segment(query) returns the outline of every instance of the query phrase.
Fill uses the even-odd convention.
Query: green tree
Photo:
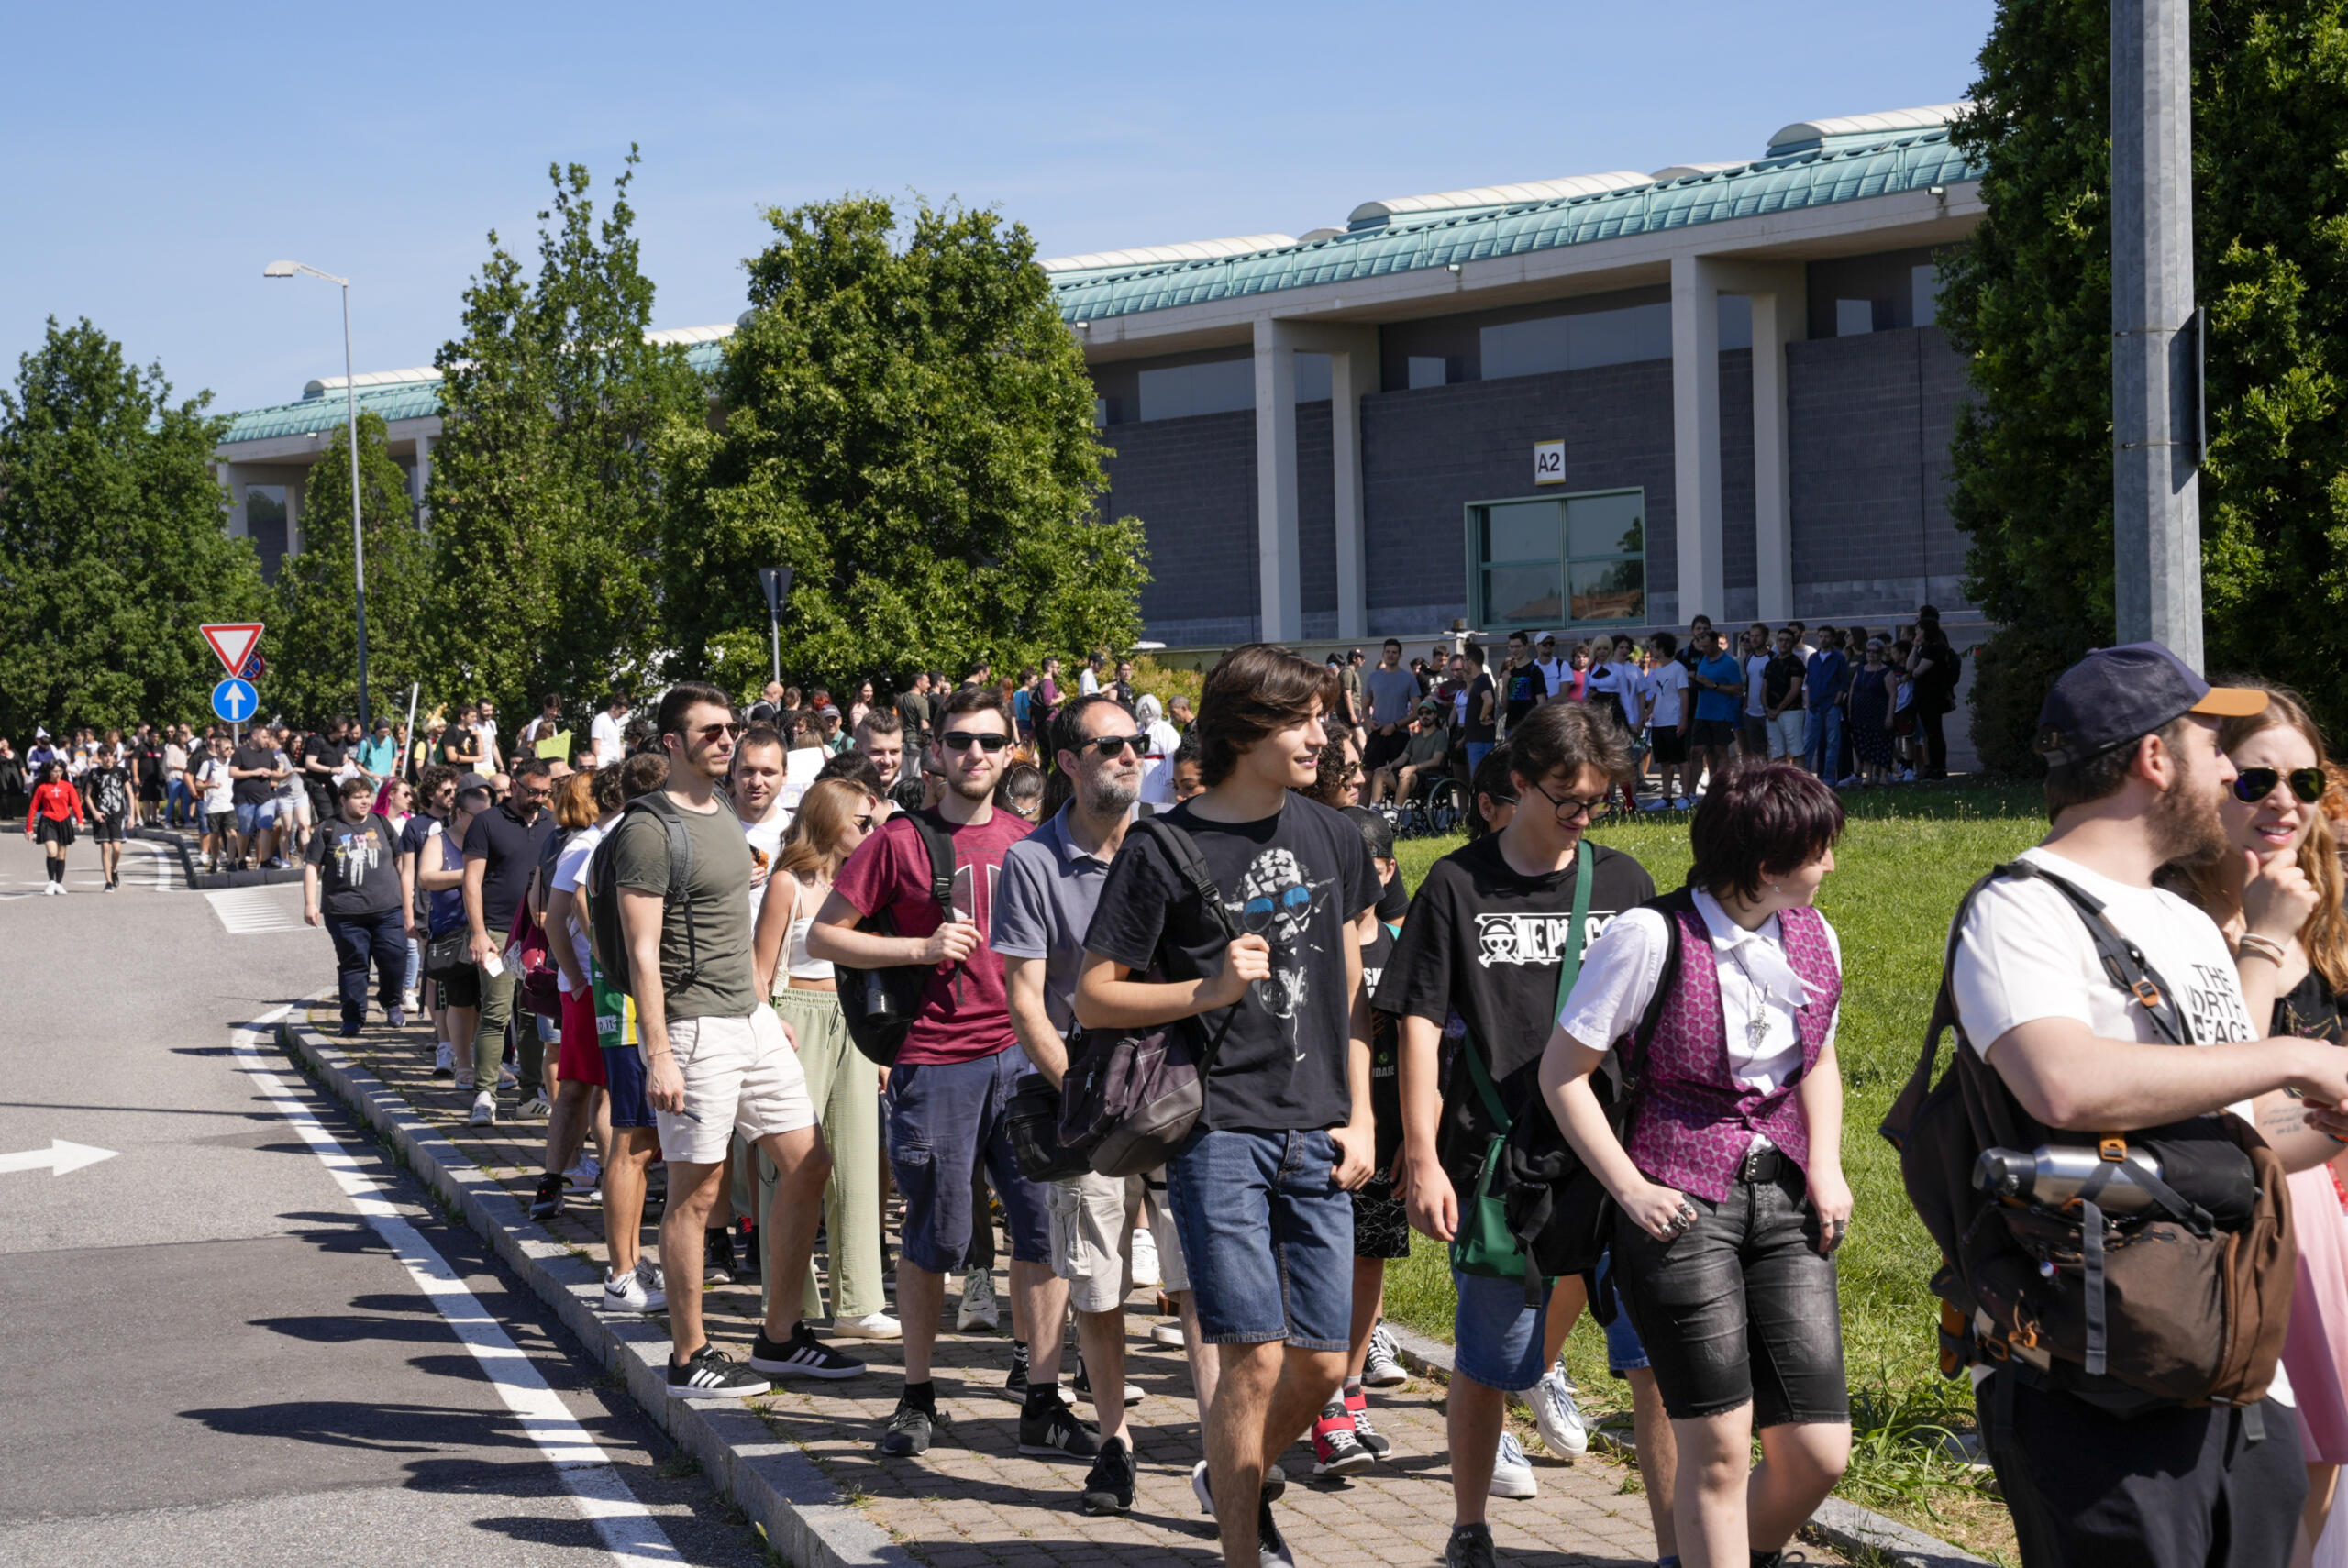
[[[267,708],[312,721],[357,710],[357,647],[348,438],[338,433],[306,475],[301,511],[304,550],[285,559],[275,587],[278,606],[271,620]],[[397,719],[404,713],[411,681],[425,679],[427,664],[422,629],[433,576],[430,546],[415,525],[405,476],[386,450],[386,425],[378,414],[362,413],[359,421],[361,515],[364,521],[371,713]]]
[[[593,703],[608,686],[642,681],[661,642],[654,558],[661,491],[647,442],[663,423],[706,419],[708,390],[678,347],[647,342],[655,288],[642,274],[627,192],[638,158],[632,148],[604,216],[596,217],[586,167],[549,168],[553,204],[541,213],[536,280],[491,232],[492,255],[465,294],[462,334],[439,350],[446,434],[436,447],[427,500],[437,575],[427,624],[443,700],[491,695],[510,711],[531,711],[550,689]]]
[[[2301,687],[2334,722],[2348,718],[2348,430],[2340,404],[2348,353],[2348,0],[2210,0],[2192,8],[2196,277],[2210,326],[2207,403],[2210,447],[2201,483],[2207,658],[2212,669],[2252,669]],[[2051,673],[2112,633],[2110,293],[2109,26],[2104,8],[2036,0],[2005,0],[1981,57],[1973,110],[1952,133],[1983,167],[1988,215],[1967,246],[1948,257],[1939,319],[1970,362],[1976,399],[1956,427],[1951,512],[1970,536],[1968,593],[2004,626],[1975,687],[1977,734],[1988,753],[2029,767],[2027,731]]]
[[[661,554],[669,623],[681,673],[716,679],[735,690],[755,688],[768,668],[767,616],[757,569],[788,564],[795,573],[784,619],[785,666],[837,683],[868,674],[905,678],[923,664],[960,671],[982,657],[1001,669],[1138,636],[1144,548],[1138,522],[1094,520],[1103,480],[1091,383],[1024,228],[986,211],[917,209],[905,227],[887,201],[851,197],[767,215],[777,237],[748,263],[752,312],[728,344],[720,381],[725,424],[673,419],[661,436],[676,494]]]
[[[126,726],[138,720],[201,720],[208,714],[207,693],[221,673],[196,629],[201,623],[252,619],[267,599],[251,546],[226,533],[224,495],[208,464],[227,421],[205,414],[209,392],[174,404],[161,366],[134,367],[117,344],[85,319],[63,329],[50,317],[41,347],[21,357],[15,391],[0,390],[0,733],[23,741],[36,723]]]

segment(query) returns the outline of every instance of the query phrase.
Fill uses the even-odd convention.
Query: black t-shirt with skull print
[[[1377,870],[1359,829],[1339,812],[1293,793],[1276,815],[1243,824],[1202,821],[1183,803],[1162,817],[1192,836],[1238,929],[1264,936],[1271,951],[1272,976],[1252,987],[1232,1019],[1208,1084],[1203,1123],[1213,1129],[1267,1131],[1320,1130],[1345,1125],[1351,1114],[1347,1073],[1350,1012],[1346,962],[1350,923],[1373,904],[1380,889]],[[1085,949],[1153,977],[1185,980],[1220,972],[1227,938],[1154,842],[1136,834],[1127,837],[1104,880]],[[1219,1010],[1196,1020],[1202,1042],[1224,1023]]]
[[[1575,871],[1527,878],[1508,866],[1495,834],[1475,841],[1434,863],[1413,899],[1410,914],[1371,999],[1379,1010],[1443,1025],[1445,1077],[1437,1152],[1456,1189],[1467,1192],[1495,1127],[1456,1050],[1463,1037],[1475,1039],[1506,1108],[1517,1118],[1538,1098],[1537,1067],[1554,1027],[1564,945],[1570,938]],[[1580,941],[1584,949],[1613,917],[1655,897],[1654,881],[1637,859],[1593,842],[1591,893]]]

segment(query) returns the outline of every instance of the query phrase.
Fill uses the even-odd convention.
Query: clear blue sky
[[[210,387],[225,410],[293,400],[310,376],[340,372],[337,291],[316,281],[264,282],[260,267],[281,255],[354,277],[355,358],[361,371],[426,364],[449,335],[491,228],[527,248],[552,160],[615,172],[631,139],[645,151],[635,198],[660,327],[730,322],[743,307],[742,259],[762,245],[762,210],[857,190],[995,205],[1032,229],[1044,256],[1340,223],[1360,201],[1499,182],[1758,156],[1774,128],[1796,119],[1945,102],[1964,95],[1994,7],[1986,0],[1925,6],[1825,0],[1793,9],[1743,4],[1256,4],[1049,6],[16,6],[7,24],[10,67],[0,104],[0,373],[10,382],[47,317],[89,317],[142,361],[159,359],[182,393]]]

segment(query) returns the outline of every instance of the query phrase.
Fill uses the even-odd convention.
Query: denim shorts
[[[1349,1194],[1334,1182],[1336,1147],[1326,1130],[1263,1132],[1197,1129],[1167,1166],[1168,1195],[1182,1243],[1203,1341],[1210,1343],[1252,1344],[1278,1341],[1306,1350],[1342,1352],[1350,1347],[1354,1213]]]
[[[252,835],[260,829],[273,825],[277,813],[277,802],[272,799],[260,801],[234,803],[233,810],[237,832],[243,835]]]
[[[1700,1219],[1688,1231],[1667,1242],[1627,1222],[1618,1225],[1612,1246],[1619,1290],[1648,1351],[1666,1410],[1675,1419],[1700,1419],[1754,1404],[1756,1429],[1793,1423],[1838,1423],[1849,1420],[1834,1264],[1817,1251],[1817,1230],[1800,1168],[1776,1150],[1753,1155],[1720,1203],[1687,1194]]]
[[[922,1270],[940,1275],[960,1270],[973,1233],[972,1180],[981,1162],[1004,1209],[1013,1260],[1047,1264],[1051,1257],[1049,1218],[1045,1188],[1018,1171],[1005,1110],[1017,1078],[1033,1070],[1023,1050],[1014,1044],[991,1056],[954,1063],[895,1065],[890,1071],[885,1130],[892,1169],[903,1200],[902,1255]]]
[[[1523,1392],[1535,1386],[1547,1370],[1542,1360],[1549,1291],[1543,1291],[1538,1305],[1527,1307],[1522,1281],[1455,1273],[1455,1369],[1479,1384],[1506,1392]],[[1618,1378],[1650,1366],[1649,1359],[1629,1315],[1619,1304],[1611,1323],[1603,1326],[1610,1374]],[[1611,1263],[1611,1255],[1602,1254],[1596,1275],[1603,1280]]]

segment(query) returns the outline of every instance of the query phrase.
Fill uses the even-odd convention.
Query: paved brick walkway
[[[755,1404],[773,1431],[801,1445],[892,1537],[933,1568],[1059,1563],[1098,1568],[1105,1550],[1119,1568],[1202,1568],[1218,1561],[1210,1520],[1200,1514],[1188,1482],[1201,1442],[1182,1353],[1150,1342],[1155,1293],[1138,1291],[1129,1304],[1128,1378],[1146,1393],[1127,1416],[1141,1469],[1135,1507],[1123,1518],[1088,1518],[1075,1507],[1084,1463],[1034,1460],[1016,1453],[1016,1407],[1001,1395],[1009,1364],[1007,1280],[998,1270],[1004,1332],[990,1336],[952,1333],[950,1295],[934,1375],[949,1432],[921,1460],[883,1460],[873,1446],[903,1385],[897,1344],[837,1342],[871,1365],[870,1375],[836,1385],[794,1382]],[[1279,1510],[1294,1551],[1313,1568],[1440,1563],[1451,1518],[1441,1385],[1419,1379],[1371,1397],[1379,1428],[1395,1445],[1388,1463],[1350,1484],[1312,1484],[1310,1443],[1300,1443],[1282,1459],[1292,1482]],[[1645,1500],[1628,1466],[1593,1454],[1567,1464],[1544,1453],[1529,1423],[1517,1429],[1539,1477],[1537,1498],[1492,1502],[1490,1517],[1503,1562],[1540,1565],[1652,1563],[1655,1551]],[[541,1166],[544,1122],[508,1120],[485,1130],[464,1125],[471,1097],[431,1079],[432,1043],[426,1031],[394,1032],[377,1024],[346,1047],[526,1204]],[[710,1288],[708,1327],[720,1343],[743,1354],[759,1324],[756,1284]],[[579,1198],[548,1229],[556,1238],[600,1264],[604,1258],[599,1210]],[[311,1022],[331,1034],[337,1021],[331,1007],[312,1010]],[[1835,1561],[1813,1546],[1807,1562]],[[509,1093],[500,1106],[510,1118],[516,1101]]]

